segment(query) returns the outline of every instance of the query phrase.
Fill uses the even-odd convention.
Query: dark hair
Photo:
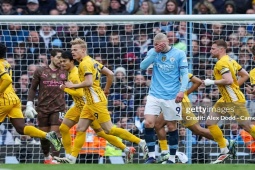
[[[69,59],[71,61],[75,60],[73,59],[71,51],[64,51],[61,56],[63,59]]]
[[[178,4],[176,0],[169,0],[166,2],[164,14],[170,14],[167,8],[167,4],[170,2],[173,2],[171,3],[175,4],[175,11],[174,9],[173,14],[178,14]]]
[[[4,58],[6,55],[6,50],[7,50],[5,45],[1,43],[0,44],[0,58]]]
[[[211,44],[217,44],[215,45],[220,46],[226,49],[227,49],[227,44],[224,40],[220,39],[215,41]]]
[[[53,49],[54,50],[51,50],[50,54],[52,54],[50,55],[54,57],[58,54],[56,53],[63,53],[63,50],[59,49]]]

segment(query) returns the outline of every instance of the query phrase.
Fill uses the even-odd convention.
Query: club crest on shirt
[[[54,72],[51,76],[52,78],[56,78],[56,74]]]
[[[166,60],[166,56],[162,56],[162,62],[165,62]]]
[[[62,79],[66,79],[66,75],[62,73],[61,75],[60,73],[60,78]]]
[[[173,58],[172,56],[170,59],[171,62],[174,62],[175,60],[174,56]]]

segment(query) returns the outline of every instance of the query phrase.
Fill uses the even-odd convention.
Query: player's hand
[[[33,102],[29,101],[28,101],[26,106],[25,115],[27,118],[33,118],[36,117],[34,116],[38,114],[34,108],[33,106]]]
[[[155,51],[159,53],[160,52],[161,52],[166,48],[166,44],[162,42],[162,43],[159,44],[155,46]]]
[[[71,82],[65,82],[65,86],[68,88],[73,88],[73,85],[75,85]]]
[[[205,79],[207,80],[202,81],[205,86],[209,86],[215,84],[215,81],[210,79]]]
[[[107,98],[110,93],[110,90],[108,89],[104,89],[104,93]]]
[[[60,87],[60,89],[64,91],[64,90],[66,87],[66,85],[64,84],[62,84],[58,87]]]
[[[176,97],[175,102],[178,103],[182,102],[184,96],[184,92],[179,92]]]
[[[255,94],[255,89],[251,89],[253,88],[247,84],[246,83],[246,87],[245,88],[248,94]]]

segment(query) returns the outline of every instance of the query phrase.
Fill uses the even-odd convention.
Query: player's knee
[[[145,128],[154,128],[155,124],[153,121],[147,120],[149,121],[146,120],[144,124]]]
[[[60,134],[68,132],[70,129],[68,126],[62,123],[59,128]]]
[[[176,125],[173,123],[169,123],[168,125],[167,123],[168,130],[171,131],[175,131],[177,129],[177,125]]]

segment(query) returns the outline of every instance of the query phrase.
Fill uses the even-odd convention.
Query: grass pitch
[[[36,164],[12,164],[14,165],[8,164],[0,164],[0,170],[171,170],[169,169],[176,170],[208,170],[229,170],[227,169],[236,170],[254,170],[255,166],[254,164],[220,164],[216,165],[206,164],[179,164],[171,165],[149,164],[151,165],[145,164],[124,164],[119,165],[107,164],[73,164],[75,165],[67,164],[52,165]]]

